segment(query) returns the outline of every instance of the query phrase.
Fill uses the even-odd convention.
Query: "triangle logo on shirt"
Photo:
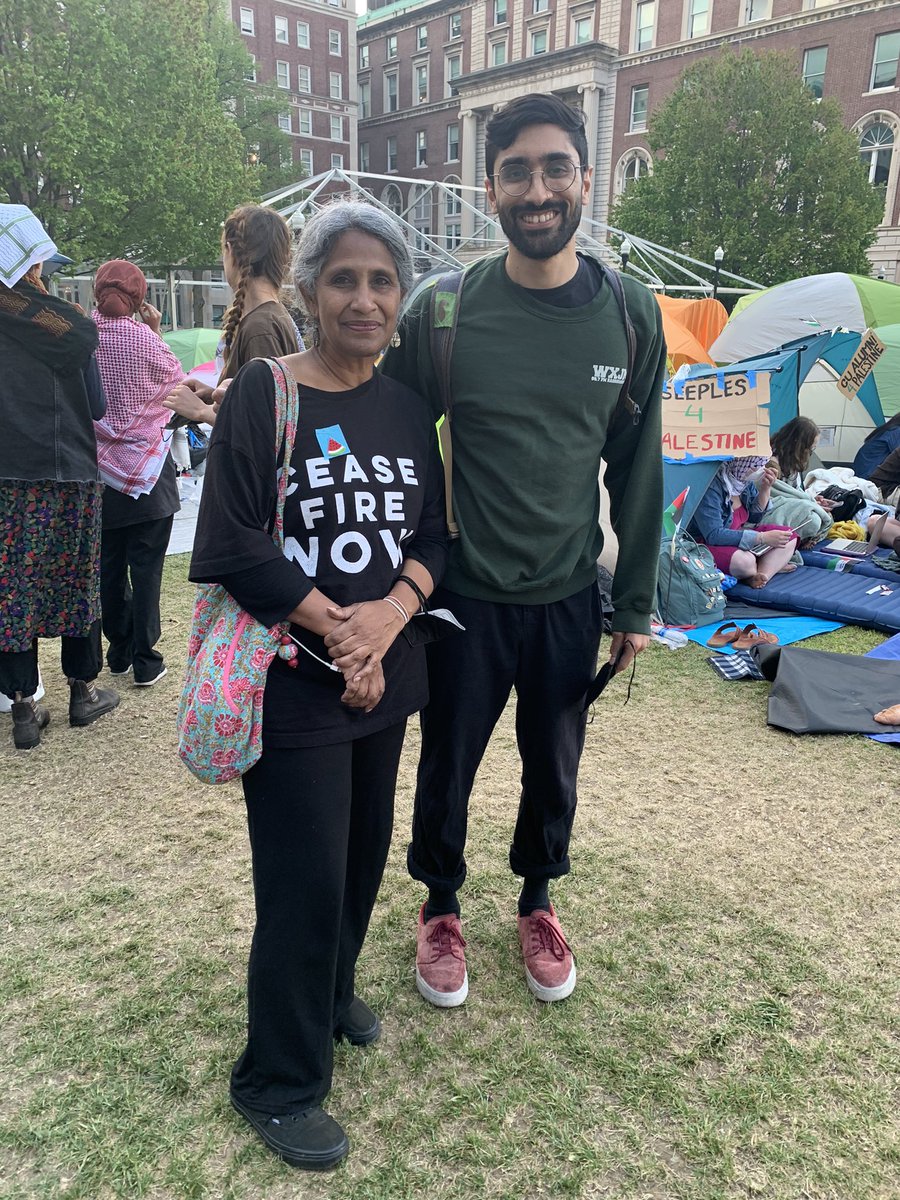
[[[315,430],[317,440],[323,455],[327,460],[349,454],[349,446],[339,424]]]

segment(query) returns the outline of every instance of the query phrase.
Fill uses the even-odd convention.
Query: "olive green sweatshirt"
[[[453,470],[453,508],[461,535],[453,544],[443,586],[462,595],[494,602],[545,604],[570,596],[593,582],[603,541],[599,523],[599,471],[604,458],[612,521],[620,546],[614,584],[615,630],[647,633],[655,599],[662,507],[661,392],[666,359],[660,311],[651,293],[634,279],[622,278],[628,309],[638,339],[631,394],[643,412],[637,425],[628,418],[617,423],[615,436],[607,437],[627,367],[627,338],[616,300],[607,284],[583,307],[563,308],[544,303],[507,278],[504,254],[481,260],[467,270],[453,352],[451,374]],[[442,410],[438,382],[430,352],[429,307],[431,289],[424,289],[402,321],[400,347],[389,351],[381,369],[425,396],[438,417]]]

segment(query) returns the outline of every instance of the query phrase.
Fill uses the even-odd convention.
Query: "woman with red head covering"
[[[97,360],[107,397],[107,413],[96,425],[100,473],[105,485],[102,522],[101,589],[103,631],[108,640],[107,662],[112,675],[134,674],[135,686],[152,686],[166,674],[163,657],[155,648],[161,632],[159,605],[163,563],[174,515],[180,508],[175,468],[168,452],[171,433],[165,430],[170,415],[162,402],[184,376],[179,362],[159,336],[160,312],[146,301],[146,278],[135,264],[116,259],[98,268],[94,285],[96,308],[92,315],[99,334]]]

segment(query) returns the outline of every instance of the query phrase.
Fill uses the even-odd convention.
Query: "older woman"
[[[269,671],[263,706],[263,755],[243,779],[250,835],[257,921],[249,963],[247,1044],[231,1075],[231,1101],[271,1149],[294,1166],[313,1170],[333,1167],[349,1152],[346,1134],[321,1106],[330,1089],[334,1038],[365,1045],[380,1036],[379,1019],[355,993],[355,968],[385,864],[392,828],[394,787],[407,718],[428,698],[424,656],[405,627],[442,573],[447,548],[441,474],[433,426],[419,396],[373,370],[374,362],[395,333],[400,305],[413,280],[409,251],[394,221],[368,204],[338,201],[306,223],[293,271],[313,330],[313,349],[279,360],[299,386],[299,422],[284,513],[284,555],[268,534],[277,499],[273,370],[264,359],[248,363],[232,383],[211,440],[190,578],[222,584],[246,610],[266,626],[287,619],[301,650],[294,664],[276,657]],[[345,655],[332,661],[325,636],[343,626]]]
[[[115,259],[100,266],[94,281],[96,309],[92,315],[99,332],[97,361],[107,398],[107,413],[96,425],[101,475],[107,485],[103,497],[101,575],[102,626],[108,641],[107,662],[112,675],[133,675],[135,686],[151,687],[167,674],[163,656],[155,647],[160,635],[160,592],[164,559],[174,516],[180,507],[175,467],[168,453],[170,435],[164,430],[170,415],[163,402],[184,375],[178,360],[159,336],[160,312],[146,301],[146,278],[136,264]]]
[[[746,457],[723,462],[698,505],[689,527],[691,535],[708,546],[718,568],[754,588],[763,588],[776,573],[796,569],[788,563],[797,547],[797,536],[791,528],[763,522],[770,505],[771,490],[778,474],[762,457]]]
[[[0,442],[0,690],[12,701],[13,743],[22,751],[38,747],[50,710],[34,701],[38,683],[38,637],[61,638],[61,665],[70,685],[69,722],[85,727],[118,705],[116,691],[94,687],[101,667],[99,605],[100,491],[93,419],[103,416],[105,399],[93,355],[98,340],[94,324],[71,305],[47,293],[40,279],[41,264],[58,250],[39,220],[23,205],[0,205]]]

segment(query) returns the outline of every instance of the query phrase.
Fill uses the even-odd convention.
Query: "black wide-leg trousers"
[[[465,849],[469,798],[478,767],[513,688],[516,692],[516,735],[522,766],[520,801],[510,853],[510,865],[515,874],[532,879],[551,879],[569,872],[568,849],[577,801],[576,783],[587,718],[582,711],[586,691],[595,674],[602,623],[602,610],[596,583],[574,595],[547,605],[522,605],[485,602],[438,588],[429,607],[450,609],[467,631],[426,647],[430,701],[421,714],[422,740],[408,866],[411,876],[431,887],[456,891],[466,875]]]
[[[248,1042],[231,1075],[231,1091],[245,1106],[270,1114],[283,1114],[321,1103],[331,1088],[334,1029],[353,999],[355,969],[382,877],[391,838],[396,780],[406,720],[369,736],[330,746],[296,749],[265,749],[258,763],[243,777],[253,868],[256,920],[248,968]]]
[[[164,561],[174,518],[169,516],[102,531],[101,552],[101,604],[103,632],[109,642],[107,661],[111,671],[123,672],[133,665],[135,681],[144,682],[156,678],[164,657],[154,648],[160,636],[160,596]]]
[[[91,682],[97,678],[102,667],[102,655],[100,629],[101,623],[99,618],[93,622],[84,636],[79,637],[65,636],[61,637],[61,668],[66,678]],[[38,639],[34,639],[30,648],[24,651],[0,653],[0,691],[13,701],[17,692],[24,697],[33,696],[38,688],[39,679],[38,658]]]

